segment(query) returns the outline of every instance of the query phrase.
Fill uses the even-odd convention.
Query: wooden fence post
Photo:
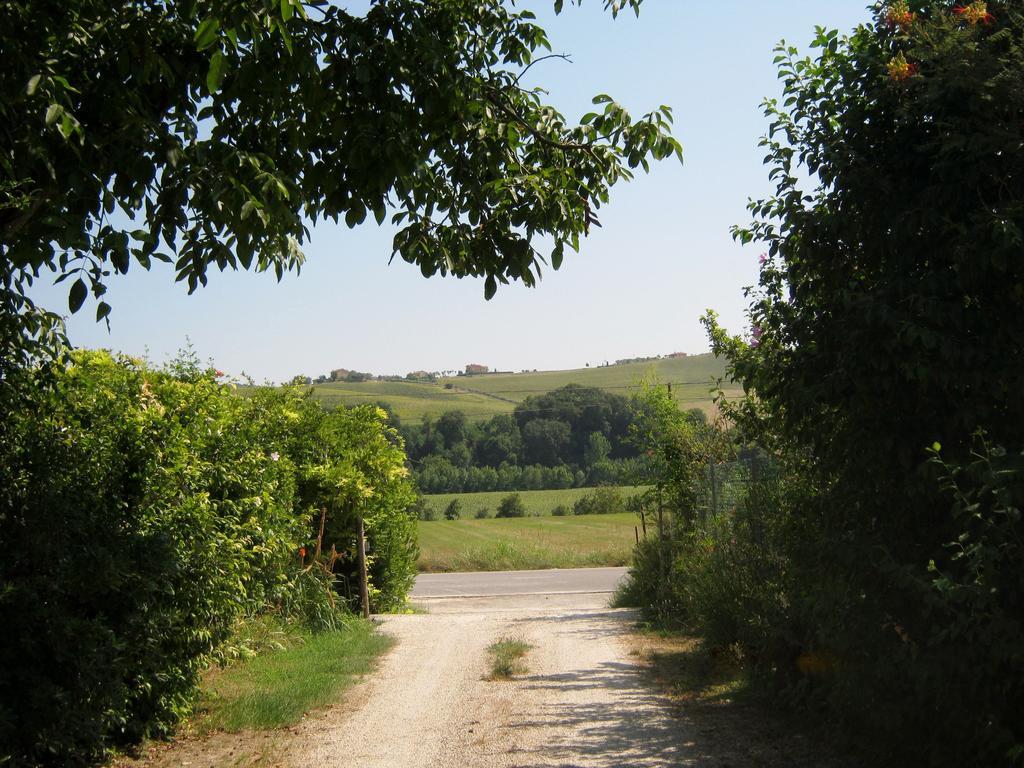
[[[362,516],[359,517],[358,540],[358,552],[360,576],[360,593],[363,617],[368,619],[370,614],[369,610],[368,591],[368,578],[366,560],[366,548],[364,522]]]

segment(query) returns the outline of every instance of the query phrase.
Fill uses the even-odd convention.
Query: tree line
[[[400,427],[417,485],[424,493],[449,493],[506,490],[535,490],[638,483],[642,478],[647,464],[631,435],[636,414],[628,398],[596,388],[571,384],[544,394],[528,397],[510,414],[498,414],[483,422],[475,423],[459,410],[447,411],[435,419],[428,416],[419,424]],[[690,417],[701,420],[704,414],[694,409]]]

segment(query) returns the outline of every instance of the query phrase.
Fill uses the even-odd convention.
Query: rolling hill
[[[483,420],[497,413],[510,413],[518,403],[533,395],[539,395],[572,383],[599,388],[626,396],[643,380],[672,385],[672,393],[682,408],[700,408],[710,413],[715,410],[711,392],[714,382],[724,374],[724,362],[709,354],[680,358],[667,358],[637,363],[578,369],[521,373],[500,373],[446,378],[433,383],[379,381],[326,383],[313,386],[314,395],[327,405],[351,405],[383,401],[388,403],[404,422],[415,423],[427,415],[434,417],[448,410],[462,410],[470,419]],[[727,396],[734,397],[742,393],[737,387],[729,386],[724,388]]]

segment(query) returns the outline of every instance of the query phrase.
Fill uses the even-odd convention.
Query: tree
[[[727,410],[736,422],[786,464],[787,493],[779,507],[761,515],[764,528],[782,530],[793,589],[786,597],[788,625],[771,627],[778,660],[803,644],[828,648],[842,659],[842,673],[815,701],[828,701],[897,760],[935,765],[1008,765],[1024,755],[1024,673],[1019,660],[1019,617],[1024,614],[1024,580],[1019,509],[1024,401],[1014,395],[1024,378],[1024,169],[1020,117],[1024,112],[1024,18],[1018,2],[893,2],[877,5],[877,20],[846,38],[820,30],[813,59],[782,46],[778,57],[785,101],[765,103],[771,130],[763,142],[776,194],[750,205],[755,222],[735,235],[766,248],[750,309],[751,334],[732,337],[707,316],[715,351],[728,356],[730,375],[754,396]]]
[[[457,498],[453,498],[446,507],[444,514],[445,520],[456,520],[460,519],[462,506],[460,500]]]
[[[206,283],[209,267],[283,272],[301,267],[309,226],[327,217],[354,227],[370,216],[400,225],[392,254],[419,266],[423,275],[482,276],[486,297],[513,279],[534,286],[545,263],[557,270],[567,247],[577,249],[613,185],[654,160],[682,154],[669,132],[671,113],[667,106],[635,120],[608,95],[595,96],[596,109],[575,126],[542,101],[543,90],[522,85],[522,73],[548,56],[550,42],[531,14],[506,0],[377,0],[360,16],[322,0],[193,0],[170,4],[148,0],[70,0],[57,6],[38,0],[15,0],[0,7],[0,42],[7,62],[0,76],[0,232],[2,360],[26,360],[52,332],[57,318],[32,306],[25,289],[47,268],[69,283],[69,309],[78,312],[91,291],[99,320],[111,312],[103,297],[109,277],[158,260],[170,262],[191,292]],[[603,0],[615,14],[625,5],[637,10],[641,0]]]
[[[570,426],[561,420],[539,418],[528,421],[522,431],[525,457],[529,463],[547,466],[554,466],[564,462],[563,453],[565,447],[569,445],[571,437]]]
[[[520,518],[526,516],[526,508],[519,493],[511,493],[501,499],[499,503],[496,518]]]
[[[591,467],[598,463],[607,459],[611,449],[611,445],[609,441],[602,432],[592,432],[588,437],[584,448],[583,463],[585,467]]]

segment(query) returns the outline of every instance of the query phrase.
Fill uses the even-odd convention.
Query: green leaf
[[[280,0],[280,11],[282,19],[287,22],[291,19],[294,13],[294,9],[291,0]]]
[[[49,126],[54,124],[64,113],[64,107],[56,103],[51,103],[47,109],[45,116],[45,124]]]
[[[208,18],[201,23],[197,29],[194,36],[194,42],[198,50],[205,50],[214,44],[217,39],[220,26],[220,21],[215,18]]]
[[[97,307],[96,312],[96,320],[97,322],[107,317],[110,313],[111,309],[110,305],[105,302],[100,302]]]
[[[386,217],[387,210],[385,205],[382,204],[376,207],[373,212],[378,225],[382,225]]]
[[[485,282],[485,289],[484,294],[486,300],[490,300],[496,294],[497,288],[497,284],[494,275],[487,275]]]
[[[213,94],[220,90],[224,75],[226,63],[223,51],[219,50],[212,55],[206,82],[209,93]]]
[[[364,221],[366,216],[366,208],[360,203],[357,200],[350,209],[346,212],[345,219],[347,226],[352,228]]]
[[[26,90],[26,94],[31,97],[36,91],[41,80],[42,76],[41,74],[35,74],[29,81]]]
[[[83,279],[79,278],[72,286],[69,293],[69,309],[71,313],[75,313],[80,309],[84,302],[88,292],[87,287]]]

